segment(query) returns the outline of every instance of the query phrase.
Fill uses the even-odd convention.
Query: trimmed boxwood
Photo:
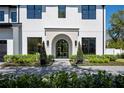
[[[20,55],[5,55],[4,57],[4,61],[10,63],[19,63],[19,64],[32,63],[39,62],[40,58],[40,56],[37,52],[37,54],[32,54],[24,55],[18,54]]]
[[[97,63],[107,63],[111,61],[109,60],[111,59],[107,58],[102,57],[104,58],[100,57],[92,57],[88,59],[90,61],[88,62]]]
[[[104,55],[104,57],[111,59],[109,60],[115,62],[117,60],[117,56],[115,55]]]
[[[34,54],[30,54],[26,55],[18,54],[20,55],[5,55],[4,58],[5,63],[2,65],[3,67],[10,66],[41,66],[40,61],[40,54],[38,53]],[[46,62],[47,60],[46,64],[43,65],[51,65],[54,61],[54,56],[53,55],[49,55],[48,54],[47,58]]]
[[[72,55],[69,57],[69,61],[73,64],[76,64],[77,60],[76,62],[77,55]]]
[[[101,61],[101,63],[105,63],[103,62],[105,61],[106,63],[108,59],[110,63],[111,62],[115,62],[116,61],[118,57],[115,55],[84,55],[84,58],[89,60],[92,61],[93,60],[96,64],[97,62],[100,63],[100,62],[97,61]],[[95,62],[95,60],[96,60],[96,61]]]
[[[54,62],[54,56],[52,55],[48,55],[47,57],[47,61],[48,65],[50,62]]]

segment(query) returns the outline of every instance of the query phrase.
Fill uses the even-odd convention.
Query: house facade
[[[70,54],[71,55],[75,55],[77,53],[78,43],[80,42],[82,49],[85,54],[96,54],[100,55],[104,54],[105,44],[105,7],[101,5],[19,5],[15,6],[10,5],[8,6],[3,5],[5,6],[0,6],[0,60],[2,60],[3,56],[6,54],[10,55],[17,54],[30,54],[38,52],[39,47],[41,46],[41,42],[45,42],[46,51],[48,55],[53,55],[57,58],[68,58]]]

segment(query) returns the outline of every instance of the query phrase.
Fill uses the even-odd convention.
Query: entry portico
[[[77,49],[77,45],[78,37],[79,29],[77,28],[45,28],[46,42],[47,42],[46,45],[46,50],[48,54],[52,54],[57,58],[67,58],[70,56],[68,55],[76,54]]]

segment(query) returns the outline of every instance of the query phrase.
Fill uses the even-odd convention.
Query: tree
[[[83,61],[83,52],[81,48],[80,41],[78,44],[77,57],[77,63],[82,63]]]
[[[116,42],[119,40],[124,40],[124,10],[120,11],[116,12],[118,13],[113,13],[113,15],[112,15],[110,20],[111,28],[109,30],[109,34],[112,39]]]
[[[44,40],[41,47],[40,60],[41,65],[44,64],[46,64],[47,59],[46,48],[45,50],[45,45]]]

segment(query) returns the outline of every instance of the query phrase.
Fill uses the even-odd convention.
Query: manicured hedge
[[[110,62],[110,59],[109,58],[101,57],[92,57],[88,59],[90,61],[88,62],[97,63],[106,63]]]
[[[114,61],[115,62],[116,61],[118,57],[115,55],[105,55],[103,56],[110,59],[110,61]]]
[[[87,61],[94,63],[102,63],[115,62],[117,60],[118,56],[120,56],[121,59],[123,56],[123,54],[117,56],[118,55],[94,55],[90,54],[92,55],[84,55],[84,60]],[[78,55],[71,55],[69,58],[71,63],[74,64],[76,63],[76,56]]]
[[[40,61],[40,54],[38,53],[34,54],[30,54],[26,55],[18,54],[20,55],[5,55],[4,58],[5,63],[2,65],[3,67],[10,66],[41,66]],[[51,65],[54,61],[54,56],[52,55],[48,55],[47,58],[47,63],[43,65]]]
[[[116,61],[117,57],[116,55],[85,55],[85,58],[89,60],[90,62],[97,63],[101,63],[114,62]]]
[[[4,58],[5,63],[6,62],[13,63],[17,63],[21,64],[26,63],[30,63],[39,62],[40,58],[40,56],[37,52],[37,54],[32,54],[24,55],[18,54],[20,55],[5,55]]]
[[[3,88],[124,88],[124,76],[122,75],[112,75],[111,73],[107,73],[104,71],[99,71],[98,73],[94,74],[89,73],[85,73],[81,75],[77,75],[75,72],[69,73],[65,72],[61,71],[63,72],[58,72],[51,74],[44,75],[30,74],[23,74],[19,75],[15,74],[3,74],[5,75],[0,74],[0,87]]]
[[[77,55],[72,55],[69,57],[69,61],[73,64],[76,64],[77,60],[76,57],[77,59]]]

